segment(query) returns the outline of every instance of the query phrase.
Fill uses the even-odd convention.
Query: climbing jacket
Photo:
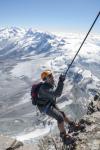
[[[57,86],[55,90],[54,87],[50,84],[46,82],[43,83],[40,88],[38,93],[39,101],[37,102],[37,106],[42,107],[44,107],[48,105],[48,104],[52,104],[51,105],[56,103],[56,98],[61,96],[64,84],[62,80],[61,82],[60,78]]]

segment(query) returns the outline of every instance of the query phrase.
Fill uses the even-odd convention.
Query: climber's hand
[[[64,82],[66,78],[66,76],[62,74],[61,74],[59,78],[59,82],[60,81]]]

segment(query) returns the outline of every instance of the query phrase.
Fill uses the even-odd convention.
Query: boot
[[[61,134],[60,132],[60,136],[62,140],[62,142],[65,144],[63,145],[68,145],[75,144],[76,139],[67,134],[66,135],[63,131]]]

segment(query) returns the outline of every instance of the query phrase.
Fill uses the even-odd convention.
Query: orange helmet
[[[51,70],[46,70],[41,73],[41,78],[42,80],[46,80],[46,79],[49,75],[53,75],[52,74]]]

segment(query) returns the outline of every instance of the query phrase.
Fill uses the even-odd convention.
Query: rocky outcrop
[[[77,142],[76,140],[76,145],[75,147],[71,149],[71,147],[69,147],[65,148],[62,144],[62,143],[59,138],[59,136],[57,136],[53,138],[46,138],[43,140],[42,141],[42,145],[44,145],[44,149],[42,150],[75,150],[73,149],[78,150],[100,150],[100,111],[94,113],[93,114],[84,116],[84,118],[82,118],[88,122],[88,124],[86,124],[86,130],[85,132],[81,132],[76,136]],[[47,148],[47,144],[48,142],[48,147],[50,148]],[[50,146],[50,142],[52,146],[51,148]]]
[[[86,128],[86,132],[82,133],[79,134],[79,138],[83,140],[82,141],[77,143],[77,147],[75,148],[78,150],[82,150],[80,149],[85,150],[100,150],[100,112],[96,112],[91,115],[88,115],[83,118],[87,118],[85,119],[89,120],[92,122],[91,126],[87,126]]]

